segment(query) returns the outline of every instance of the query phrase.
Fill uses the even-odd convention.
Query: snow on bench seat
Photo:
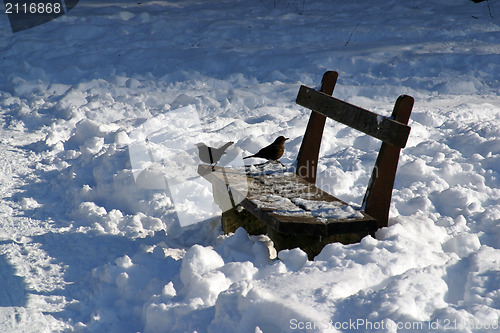
[[[254,167],[249,171],[220,167],[213,168],[207,165],[199,165],[198,173],[213,184],[215,191],[227,191],[232,199],[275,231],[284,234],[302,234],[320,236],[328,236],[334,234],[366,232],[374,232],[377,228],[377,223],[375,219],[327,193],[293,173],[271,170],[260,172]]]

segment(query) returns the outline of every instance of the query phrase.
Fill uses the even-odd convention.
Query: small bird
[[[225,153],[226,149],[234,143],[235,142],[229,142],[225,144],[218,148],[209,147],[203,143],[197,143],[196,145],[199,151],[199,157],[201,161],[207,163],[211,165],[216,165],[217,163]]]
[[[259,150],[256,154],[242,158],[245,159],[254,157],[259,158],[263,158],[272,161],[278,162],[278,160],[283,154],[285,149],[284,146],[285,141],[289,139],[290,138],[286,138],[283,136],[279,136],[274,142],[267,146]]]

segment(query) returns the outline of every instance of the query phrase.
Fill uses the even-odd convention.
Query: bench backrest
[[[303,86],[300,87],[296,102],[300,105],[313,110],[310,117],[297,159],[297,174],[313,184],[316,182],[316,172],[321,141],[325,122],[327,117],[368,134],[383,141],[372,174],[363,202],[363,208],[366,213],[377,219],[379,228],[387,225],[392,192],[400,151],[405,146],[409,136],[410,128],[407,124],[413,107],[414,101],[412,97],[404,95],[400,96],[397,100],[391,117],[385,117],[345,102],[331,96],[333,92],[338,76],[337,72],[330,71],[325,73],[323,77],[321,91]]]
[[[410,131],[410,127],[404,124],[390,118],[382,116],[370,111],[343,101],[311,88],[305,86],[301,86],[296,101],[297,104],[304,106],[329,118],[337,121],[387,143],[401,148],[405,147]]]

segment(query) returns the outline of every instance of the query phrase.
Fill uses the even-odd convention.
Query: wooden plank
[[[325,116],[312,110],[301,145],[297,157],[297,165],[296,174],[311,183],[315,185],[317,171],[318,159],[323,132],[326,120]],[[328,95],[332,95],[338,77],[338,73],[334,71],[327,71],[323,76],[322,80],[321,91],[322,92]]]
[[[247,177],[247,184],[238,185],[234,180],[242,179],[241,175],[246,173],[232,169],[219,167],[212,168],[208,166],[200,165],[198,170],[199,174],[212,183],[217,190],[228,191],[228,182],[230,185],[230,195],[241,200],[240,205],[277,232],[288,234],[300,234],[324,236],[341,233],[366,232],[376,231],[377,224],[375,219],[363,212],[361,217],[356,217],[340,219],[334,219],[327,216],[320,218],[314,216],[302,207],[293,203],[297,198],[321,202],[333,202],[338,203],[339,207],[348,205],[346,203],[332,196],[299,177],[291,173],[279,176],[259,175],[252,175]],[[244,193],[247,188],[248,192]]]
[[[381,147],[369,182],[362,206],[366,212],[377,219],[379,228],[388,226],[388,221],[391,199],[398,163],[401,148],[389,145],[384,142]],[[397,100],[393,110],[392,117],[397,121],[404,124],[408,123],[414,102],[413,98],[406,95],[401,95]]]
[[[297,104],[308,108],[323,115],[381,140],[387,143],[400,148],[404,148],[406,144],[410,131],[410,127],[395,120],[385,117],[330,96],[311,88],[305,86],[301,86],[296,101]]]

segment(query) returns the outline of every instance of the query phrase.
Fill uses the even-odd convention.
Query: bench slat
[[[296,103],[344,124],[399,148],[405,148],[411,128],[388,117],[384,117],[368,110],[353,105],[308,87],[302,85],[297,96]]]
[[[333,213],[336,209],[340,210],[350,206],[344,202],[332,196],[292,173],[270,174],[247,174],[243,171],[228,168],[218,167],[212,168],[201,164],[197,172],[214,185],[214,190],[227,191],[228,183],[232,197],[242,200],[239,204],[274,230],[286,234],[302,234],[324,236],[335,234],[359,232],[371,232],[377,229],[376,220],[360,210],[350,218],[348,210],[345,218],[329,215],[329,209]],[[326,206],[325,210],[320,210],[324,216],[314,216],[318,212],[314,210],[307,210],[308,205]],[[238,184],[241,179],[246,179],[246,184]]]

